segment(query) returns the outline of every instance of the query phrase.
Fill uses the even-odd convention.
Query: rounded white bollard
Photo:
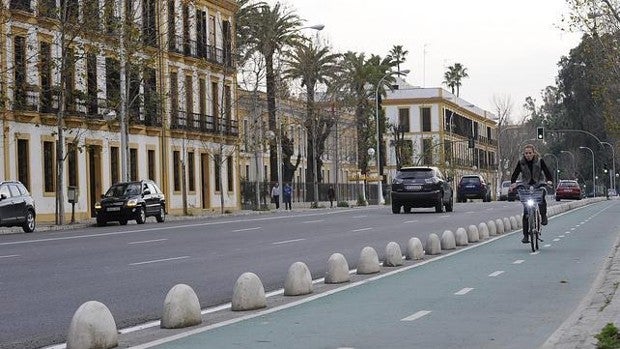
[[[188,327],[202,323],[200,303],[196,294],[192,288],[185,284],[176,284],[167,294],[164,303],[161,321],[161,328],[166,328],[168,329]]]
[[[430,233],[426,241],[425,248],[425,250],[426,254],[430,255],[434,255],[441,254],[441,247],[440,240],[437,234],[433,233]]]
[[[410,238],[407,244],[406,254],[406,258],[409,260],[414,260],[423,259],[424,257],[424,250],[420,239],[416,237],[411,237],[413,238]]]
[[[385,252],[385,259],[382,266],[391,267],[399,266],[403,264],[402,252],[398,243],[394,242],[389,242],[386,247]]]
[[[467,231],[468,243],[477,242],[481,239],[480,238],[478,229],[476,225],[469,225]]]
[[[95,301],[89,301],[84,303],[76,310],[71,321],[67,337],[66,345],[67,349],[99,348],[103,349],[112,348],[118,346],[118,334],[116,325],[113,316],[107,307],[102,303]]]
[[[284,289],[284,296],[295,296],[308,294],[313,292],[312,283],[312,279],[311,274],[306,264],[298,261],[292,264],[289,268],[287,276],[285,280]]]
[[[496,230],[497,230],[497,234],[500,235],[504,233],[504,225],[503,220],[498,218],[498,219],[495,220]]]
[[[515,216],[510,216],[509,219],[511,227],[511,230],[515,230],[519,229],[517,220]]]
[[[489,238],[490,234],[489,233],[488,225],[485,223],[483,222],[478,225],[479,236],[480,240],[484,240]]]
[[[504,217],[503,220],[504,228],[504,232],[507,233],[512,231],[512,227],[510,221],[508,217]]]
[[[237,280],[235,284],[231,304],[231,310],[236,311],[253,310],[266,307],[266,298],[264,288],[262,282],[256,274],[249,272],[244,272]]]
[[[358,263],[357,270],[357,274],[369,274],[378,273],[380,270],[380,266],[378,256],[374,248],[370,247],[371,246],[367,246],[362,249]]]
[[[456,241],[456,245],[459,246],[466,246],[469,244],[468,239],[467,233],[465,229],[461,227],[458,227],[455,234]]]
[[[442,250],[449,250],[456,249],[456,244],[455,235],[449,230],[445,230],[447,231],[444,231],[441,237],[441,242],[440,240]]]
[[[489,232],[489,236],[493,236],[497,235],[497,229],[495,221],[491,220],[490,219],[487,223],[488,228]]]
[[[324,279],[325,283],[329,284],[333,284],[346,282],[350,281],[349,267],[346,258],[340,253],[333,253],[330,257],[327,264],[327,269],[326,274]]]

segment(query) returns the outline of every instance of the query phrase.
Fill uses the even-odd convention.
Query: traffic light
[[[472,137],[471,136],[468,140],[468,148],[472,149],[475,148],[475,139]]]
[[[544,127],[538,127],[537,130],[537,139],[540,140],[544,140]]]

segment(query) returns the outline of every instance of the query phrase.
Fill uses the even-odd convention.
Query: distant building
[[[407,155],[405,165],[426,165],[439,167],[446,175],[454,178],[456,184],[463,174],[480,173],[492,184],[492,188],[497,188],[497,127],[496,116],[441,88],[424,88],[412,86],[398,78],[391,91],[387,90],[387,97],[381,100],[389,128],[383,136],[383,146],[388,155],[384,170],[389,182],[395,173],[397,165],[394,134],[390,130],[396,128],[401,131],[404,142],[403,146]],[[473,149],[471,143],[473,138]]]

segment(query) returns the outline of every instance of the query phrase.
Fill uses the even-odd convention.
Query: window
[[[174,24],[178,22],[175,19],[175,1],[173,0],[169,0],[168,3],[168,40],[169,50],[174,51],[175,51],[175,45],[176,47],[175,40],[176,42],[175,26]]]
[[[401,126],[403,131],[406,132],[410,132],[410,115],[409,108],[399,108],[398,123],[399,126]]]
[[[156,0],[142,0],[142,31],[143,43],[153,47],[157,47],[157,37],[156,14]]]
[[[197,38],[197,53],[199,57],[206,58],[207,56],[207,30],[206,13],[205,11],[197,10],[196,13]]]
[[[225,85],[224,88],[224,108],[225,118],[224,122],[226,126],[226,131],[230,131],[231,123],[232,109],[231,100],[232,96],[231,93],[231,89],[229,85]]]
[[[155,150],[149,149],[147,151],[148,171],[148,175],[149,179],[154,180],[156,180],[156,170],[155,166],[156,166],[155,154]]]
[[[113,34],[116,30],[118,26],[119,19],[115,15],[115,0],[104,0],[103,8],[104,21],[106,28],[106,32],[109,34]]]
[[[75,51],[71,48],[67,48],[66,57],[66,64],[63,81],[66,94],[65,107],[67,111],[76,111],[75,84]]]
[[[226,161],[227,165],[227,177],[228,191],[231,192],[234,190],[234,181],[233,174],[234,176],[233,169],[233,160],[232,156],[228,156]]]
[[[423,161],[424,165],[432,165],[433,163],[433,158],[432,139],[430,138],[427,138],[423,139],[423,145],[422,149],[423,155]]]
[[[157,124],[157,117],[158,107],[157,98],[158,100],[157,91],[157,86],[156,73],[153,68],[146,67],[144,70],[144,106],[145,118],[147,125],[153,126]]]
[[[83,13],[88,14],[88,18],[84,18],[83,21],[85,25],[90,26],[90,28],[98,28],[100,24],[99,7],[98,0],[84,0],[82,9]]]
[[[75,24],[78,20],[78,13],[79,5],[77,0],[60,0],[60,10],[61,8],[60,15],[61,21]]]
[[[199,97],[198,95],[199,103],[199,112],[202,118],[204,119],[204,117],[207,113],[206,108],[206,82],[204,78],[200,78],[199,81]]]
[[[186,110],[188,114],[188,117],[191,117],[191,113],[193,113],[193,106],[194,102],[193,95],[194,90],[193,87],[193,80],[191,75],[187,75],[185,79],[185,84],[186,106]]]
[[[130,180],[135,181],[139,180],[138,177],[138,158],[137,153],[138,153],[136,148],[130,148],[129,152],[130,160]]]
[[[89,53],[87,56],[87,60],[86,64],[87,68],[87,93],[88,115],[98,115],[98,98],[97,93],[98,89],[97,68],[97,59],[95,54]]]
[[[29,141],[25,139],[17,139],[17,153],[18,179],[26,188],[30,188],[29,175]]]
[[[220,183],[221,181],[221,173],[222,167],[221,169],[222,162],[221,155],[217,154],[215,155],[214,155],[215,185],[215,190],[217,191],[221,191]]]
[[[119,172],[120,174],[119,165],[119,147],[113,146],[110,149],[110,157],[111,183],[114,184],[119,182]]]
[[[223,63],[227,66],[231,66],[232,62],[232,48],[231,29],[231,25],[229,21],[226,20],[222,22],[222,29],[224,62]]]
[[[431,112],[430,108],[425,107],[421,109],[422,133],[423,132],[431,132]]]
[[[188,190],[191,191],[195,191],[195,175],[194,170],[195,166],[194,161],[194,152],[188,152],[187,164],[188,178]]]
[[[192,54],[191,50],[190,29],[190,21],[189,6],[186,4],[182,4],[182,21],[183,35],[182,40],[183,38],[183,44],[184,54],[188,56]]]
[[[72,186],[76,187],[78,186],[78,182],[77,173],[78,172],[77,153],[78,153],[77,146],[72,143],[68,145],[67,154],[67,159],[68,181],[68,186]]]
[[[127,74],[129,79],[128,84],[129,89],[128,92],[128,109],[127,114],[129,122],[130,121],[138,120],[142,119],[140,110],[141,108],[140,90],[142,81],[140,77],[140,69],[137,65],[133,64],[129,66]]]
[[[180,152],[178,151],[173,151],[173,185],[174,191],[180,191],[181,189],[181,165]]]
[[[39,65],[41,84],[41,111],[45,113],[49,113],[53,111],[52,108],[53,97],[52,82],[52,69],[51,46],[48,42],[41,42],[40,47],[40,60]]]
[[[211,15],[209,17],[209,29],[208,27],[209,34],[208,32],[209,38],[209,45],[215,47],[216,43],[215,21],[215,16]],[[213,55],[213,50],[212,53]]]
[[[115,106],[119,104],[120,100],[120,64],[118,60],[111,58],[106,58],[106,94],[108,101],[108,106]]]
[[[10,3],[10,9],[17,10],[32,12],[31,7],[30,0],[11,0]]]
[[[57,13],[56,5],[56,1],[54,0],[43,0],[39,1],[39,14],[42,16],[50,18],[55,18]]]
[[[26,47],[25,38],[17,35],[14,39],[14,62],[15,66],[14,73],[15,84],[14,95],[14,104],[17,110],[26,106]]]
[[[44,192],[48,193],[55,192],[55,165],[54,146],[54,142],[48,141],[44,141],[43,144],[44,178]]]
[[[218,86],[217,82],[212,82],[211,86],[212,102],[212,114],[213,116],[216,121],[220,118],[219,112],[219,101]]]

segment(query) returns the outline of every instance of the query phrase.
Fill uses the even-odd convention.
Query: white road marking
[[[154,263],[170,261],[184,259],[190,258],[190,256],[183,256],[179,257],[176,257],[164,259],[154,260],[142,262],[130,263],[129,265],[135,266],[138,265]]]
[[[418,220],[411,220],[407,221],[402,222],[404,223],[415,223],[420,221]]]
[[[6,258],[17,257],[21,255],[3,255],[5,256],[0,256],[0,258]]]
[[[318,220],[303,221],[302,223],[317,223],[325,221],[322,219]]]
[[[276,245],[289,243],[301,241],[307,240],[303,238],[300,239],[295,239],[283,241],[275,242],[271,244]]]
[[[419,311],[409,316],[402,319],[400,320],[403,321],[413,321],[418,319],[431,313],[431,311],[423,310],[421,311]]]
[[[355,216],[352,216],[353,219],[364,218],[368,216],[366,215],[359,215]]]
[[[524,262],[524,260],[516,260],[512,263],[515,264],[520,264]]]
[[[572,231],[576,230],[576,228],[571,228],[571,232]]]
[[[562,238],[566,237],[564,236],[566,235],[560,235],[557,237]]]
[[[245,231],[258,230],[262,228],[263,227],[253,227],[253,228],[237,229],[232,231],[235,232],[240,232]]]
[[[535,252],[531,252],[530,255],[537,255],[541,252],[537,251]]]
[[[357,232],[371,230],[374,228],[369,227],[367,228],[363,228],[352,230],[350,231],[353,232]]]
[[[561,240],[558,238],[556,238],[552,240],[552,241],[556,242]]]
[[[464,288],[460,290],[457,292],[453,294],[455,295],[464,295],[468,293],[474,289],[475,288]]]
[[[156,239],[154,240],[150,240],[140,241],[130,242],[128,243],[129,245],[134,244],[141,244],[155,242],[167,241],[169,239]]]
[[[571,232],[570,231],[566,231],[565,234],[570,234]]]
[[[505,272],[503,271],[496,271],[488,275],[490,277],[495,277],[500,275]]]
[[[551,247],[551,244],[545,244],[544,247]]]

